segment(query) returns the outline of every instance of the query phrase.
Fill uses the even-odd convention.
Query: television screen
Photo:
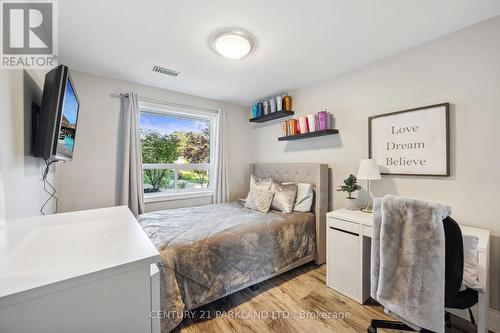
[[[76,131],[77,118],[78,118],[79,103],[77,98],[71,81],[68,76],[64,95],[62,113],[57,145],[56,156],[71,158],[73,154]]]
[[[68,67],[61,65],[46,73],[43,91],[42,102],[40,109],[36,113],[36,118],[34,150],[34,156],[53,161],[56,160],[71,160],[73,157],[79,109],[79,101],[75,86],[71,78]]]

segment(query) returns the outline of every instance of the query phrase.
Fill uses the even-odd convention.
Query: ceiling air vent
[[[157,72],[158,73],[175,77],[179,76],[180,73],[176,71],[162,67],[158,66],[154,66],[153,68],[153,72]]]

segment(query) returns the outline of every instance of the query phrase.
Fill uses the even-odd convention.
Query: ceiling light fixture
[[[253,40],[249,36],[249,35],[240,31],[234,30],[236,31],[224,32],[220,33],[216,35],[213,41],[212,45],[214,50],[220,55],[230,59],[240,59],[246,56],[252,51],[254,44]]]

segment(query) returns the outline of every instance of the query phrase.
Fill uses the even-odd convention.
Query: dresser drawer
[[[329,228],[351,233],[358,235],[359,235],[359,224],[342,220],[334,218],[328,218],[328,226]]]
[[[151,333],[161,333],[161,321],[157,318],[153,318],[153,316],[158,316],[161,310],[160,291],[160,273],[157,264],[150,264],[150,281],[151,303],[151,311],[150,309],[152,315],[151,320]]]

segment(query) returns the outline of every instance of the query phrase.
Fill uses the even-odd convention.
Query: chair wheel
[[[371,326],[369,328],[368,326],[367,332],[370,333],[377,333],[377,328],[375,328]]]

